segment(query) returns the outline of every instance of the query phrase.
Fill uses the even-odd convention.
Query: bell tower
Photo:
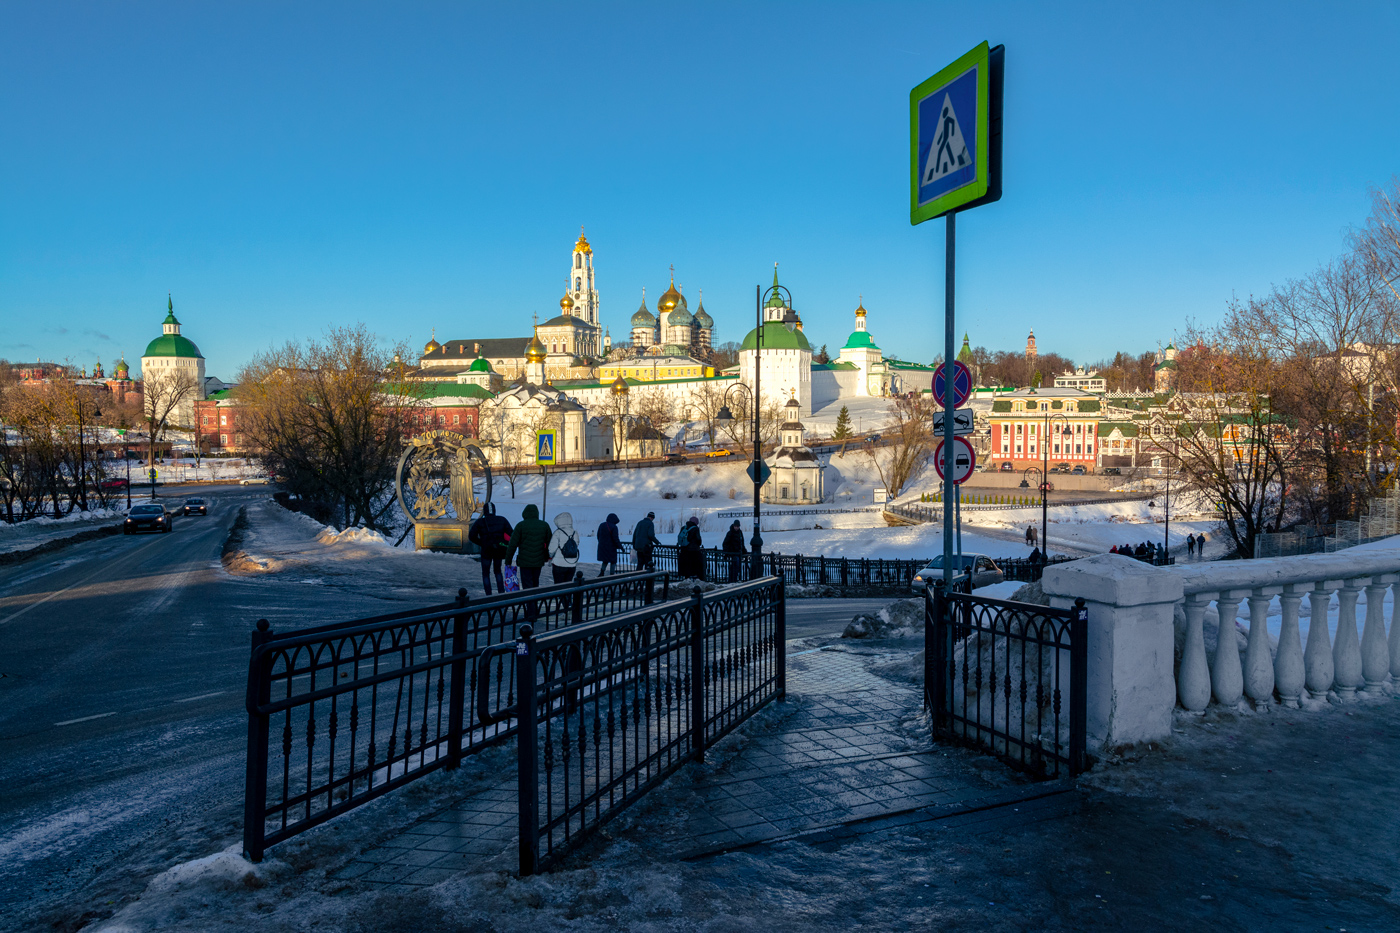
[[[567,297],[572,300],[572,313],[588,324],[599,326],[599,303],[594,276],[593,257],[593,250],[581,228],[581,233],[572,251]]]

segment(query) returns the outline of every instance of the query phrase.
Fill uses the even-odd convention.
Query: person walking
[[[511,535],[506,557],[507,563],[514,562],[519,570],[522,589],[539,587],[542,567],[549,562],[549,545],[553,532],[548,523],[540,519],[538,507],[532,503],[524,507],[521,520],[515,527]],[[526,618],[533,618],[537,613],[537,608],[532,604]]]
[[[479,548],[485,595],[492,595],[491,577],[493,570],[499,593],[505,593],[502,564],[507,552],[507,542],[513,527],[504,517],[497,515],[494,504],[486,503],[482,514],[472,525],[468,534],[468,540]]]
[[[1037,531],[1034,525],[1027,526],[1027,528],[1025,537],[1027,546],[1035,547],[1037,544]]]
[[[740,520],[735,520],[730,527],[721,545],[721,550],[727,555],[729,574],[728,583],[737,583],[739,579],[741,557],[746,551]]]
[[[654,512],[648,512],[645,518],[637,522],[633,530],[632,541],[637,569],[650,571],[654,569],[653,558],[653,548],[660,543],[655,533]]]
[[[621,519],[614,513],[609,513],[604,521],[599,527],[597,533],[597,559],[601,566],[599,576],[616,573],[616,561],[621,545],[618,524]]]
[[[682,548],[682,554],[685,559],[685,567],[682,572],[683,576],[703,580],[705,571],[702,547],[702,540],[698,518],[693,515],[687,522],[685,528],[685,542]]]
[[[573,580],[580,555],[576,530],[570,512],[556,513],[555,530],[549,543],[549,558],[554,584],[566,583]]]
[[[1193,534],[1189,534],[1186,542],[1188,553],[1188,558],[1194,557],[1196,548],[1196,540]]]

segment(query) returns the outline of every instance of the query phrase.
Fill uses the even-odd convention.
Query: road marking
[[[186,703],[222,695],[228,691],[216,691],[213,692],[187,698],[175,700],[174,702],[181,703]]]
[[[108,713],[97,714],[55,723],[54,726],[64,726],[108,717],[116,715],[116,712],[106,712]]]

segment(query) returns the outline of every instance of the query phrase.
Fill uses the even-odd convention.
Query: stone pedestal
[[[450,520],[416,522],[414,528],[415,549],[452,553],[475,554],[479,552],[478,548],[468,540],[469,524]]]
[[[1047,567],[1041,584],[1054,607],[1070,608],[1077,596],[1085,599],[1088,610],[1087,729],[1089,750],[1163,739],[1171,733],[1172,711],[1175,704],[1173,606],[1184,597],[1180,578],[1132,558],[1108,554]]]

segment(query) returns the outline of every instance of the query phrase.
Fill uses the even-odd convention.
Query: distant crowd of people
[[[549,565],[554,585],[574,580],[581,554],[579,535],[570,512],[557,512],[553,528],[540,517],[537,505],[526,504],[520,521],[514,527],[489,502],[468,531],[468,540],[478,548],[485,593],[491,596],[493,578],[498,592],[507,592],[504,567],[515,566],[521,589],[539,587],[543,568]],[[705,579],[706,571],[699,517],[692,516],[680,528],[677,537],[679,574],[684,578]],[[617,573],[617,561],[629,546],[621,540],[619,515],[610,512],[597,531],[596,559],[600,566],[599,577]],[[651,511],[634,526],[630,544],[637,570],[654,570],[654,548],[662,543],[656,534],[655,513]],[[721,550],[727,558],[729,583],[739,581],[741,556],[747,552],[740,525],[736,519],[723,540]]]
[[[1127,544],[1111,548],[1110,553],[1120,554],[1142,560],[1155,562],[1159,560],[1165,560],[1167,556],[1167,550],[1165,546],[1150,542],[1142,542],[1135,546]],[[1198,536],[1189,533],[1186,541],[1187,553],[1188,557],[1197,557],[1201,552],[1206,539],[1204,535]]]

